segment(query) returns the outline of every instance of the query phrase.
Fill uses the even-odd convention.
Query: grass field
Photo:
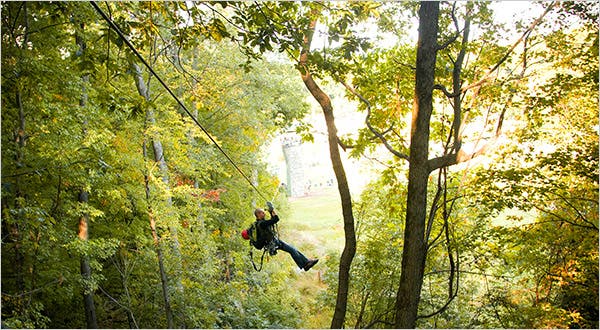
[[[299,247],[301,251],[306,251],[307,257],[311,257],[322,256],[327,253],[336,252],[340,255],[344,243],[343,239],[344,235],[341,205],[338,191],[334,188],[327,188],[303,197],[290,198],[289,202],[290,214],[289,219],[284,219],[281,223],[280,229],[283,240]]]

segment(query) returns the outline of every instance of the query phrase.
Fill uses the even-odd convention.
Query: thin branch
[[[484,145],[481,148],[470,154],[467,154],[462,148],[452,153],[443,155],[429,160],[428,165],[430,171],[433,171],[439,168],[449,166],[468,161],[482,155],[498,140],[502,133],[502,127],[504,119],[505,114],[509,103],[505,103],[504,107],[501,112],[499,117],[494,136]]]
[[[392,166],[389,165],[384,163],[384,162],[376,158],[368,156],[364,154],[361,156],[371,161],[379,164],[387,168],[391,168]]]
[[[344,143],[338,136],[338,144],[345,152],[347,148],[348,149],[351,149],[356,147],[356,145],[351,145]],[[381,133],[383,135],[385,135],[390,132],[395,132],[393,128],[393,124],[392,122],[392,126]],[[378,139],[378,137],[377,136],[373,136],[368,139],[369,142],[372,142]],[[322,134],[325,135],[327,134]]]
[[[213,14],[216,14],[221,17],[228,23],[236,29],[245,33],[251,32],[245,29],[241,26],[236,24],[218,10],[213,7],[212,5],[207,2],[201,2],[200,4],[204,5],[205,6],[213,12]]]
[[[416,67],[412,65],[402,62],[399,60],[395,58],[393,58],[392,61],[397,64],[401,66],[406,67],[413,71],[416,71]]]
[[[375,320],[374,320],[364,327],[364,329],[369,329],[373,327],[376,324],[381,323],[390,326],[390,328],[394,326],[395,324],[396,323],[392,322],[377,319]]]
[[[26,11],[25,5],[26,7],[26,2],[24,1],[22,2],[21,2],[16,14],[15,13],[15,18],[10,30],[11,32],[11,36],[12,36],[15,41],[16,39],[14,35],[14,32],[16,29],[18,19],[20,15],[21,10],[24,9],[22,10]],[[25,11],[25,16],[27,14]],[[9,9],[10,11],[10,7],[8,7]]]
[[[27,292],[24,292],[17,294],[14,295],[2,292],[2,295],[8,296],[13,298],[17,298],[32,294],[43,290],[48,287],[53,285],[57,283],[59,283],[59,284],[63,282],[63,278],[62,277],[60,278],[52,281],[48,283],[43,286]]]
[[[444,86],[440,84],[435,84],[433,87],[434,90],[439,90],[443,92],[447,98],[453,98],[460,95],[461,94],[460,90],[458,93],[450,93],[445,86]]]
[[[349,145],[345,143],[338,137],[337,138],[338,144],[345,152],[347,149],[351,149],[355,147],[355,145]]]
[[[589,224],[590,225],[585,225],[577,223],[559,215],[559,214],[543,208],[536,203],[532,202],[527,199],[524,199],[529,202],[530,202],[533,207],[534,208],[541,212],[545,213],[557,219],[558,221],[567,223],[577,227],[595,230],[598,230],[598,227],[592,223],[589,222],[584,220],[584,222]],[[546,221],[549,222],[556,222],[554,221]]]
[[[457,151],[461,149],[462,143],[462,134],[460,130],[461,126],[463,126],[462,113],[462,101],[460,97],[461,91],[461,77],[464,60],[466,53],[470,31],[470,27],[471,19],[469,15],[466,16],[462,39],[461,48],[454,64],[452,76],[453,90],[454,100],[453,105],[454,115],[450,135],[454,134],[453,139],[453,145],[452,150]]]
[[[426,315],[419,316],[416,318],[428,318],[441,313],[447,309],[450,304],[458,295],[460,274],[460,258],[458,250],[456,248],[456,263],[454,259],[454,254],[451,247],[450,225],[448,220],[452,211],[455,198],[448,208],[448,198],[447,193],[448,189],[447,182],[447,172],[446,168],[441,168],[439,172],[437,190],[431,210],[427,231],[426,241],[428,239],[434,217],[438,207],[436,205],[441,197],[443,197],[442,208],[443,206],[443,214],[442,216],[444,221],[441,232],[430,245],[428,243],[428,249],[430,249],[435,241],[440,237],[442,233],[445,234],[445,242],[449,261],[448,290],[448,297],[446,303],[434,312]]]
[[[440,170],[438,174],[437,186],[435,195],[433,199],[429,215],[426,231],[425,238],[425,242],[428,242],[433,225],[433,222],[438,209],[439,209],[438,203],[442,195],[442,171]],[[431,242],[431,244],[427,243],[428,250],[439,237],[439,235]]]
[[[132,317],[132,321],[136,328],[139,329],[139,327],[131,310],[131,308],[122,304],[114,298],[107,293],[101,286],[98,286],[98,287],[102,293],[103,293],[112,301],[117,305],[122,308],[129,312],[130,316]]]
[[[51,167],[45,167],[37,169],[33,169],[29,171],[25,172],[10,174],[1,176],[2,179],[9,178],[18,177],[22,176],[35,174],[36,175],[41,175],[41,172],[45,172],[44,171],[48,172],[51,170],[55,170],[66,169],[70,167],[75,165],[80,164],[94,163],[95,159],[88,159],[84,160],[80,160],[71,162],[71,163],[59,166]]]
[[[458,285],[458,277],[457,279],[457,283],[455,291],[450,293],[450,297],[447,299],[446,303],[437,310],[436,311],[429,314],[423,315],[419,315],[418,314],[417,319],[429,318],[439,314],[445,311],[456,297],[457,297],[458,293],[459,286]],[[455,270],[449,270],[452,274]]]
[[[557,196],[565,203],[577,213],[578,218],[579,218],[584,222],[591,225],[593,227],[597,230],[598,230],[598,228],[595,224],[590,221],[587,220],[587,219],[576,206],[571,203],[567,198],[555,192],[550,191],[549,193],[550,193]]]
[[[58,23],[52,24],[42,27],[41,27],[35,30],[31,30],[25,33],[15,35],[14,37],[18,38],[19,37],[28,37],[36,33],[38,33],[50,28],[58,26],[70,24],[69,22],[62,22]]]
[[[258,8],[265,19],[266,20],[272,24],[276,24],[279,23],[280,25],[282,24],[278,22],[273,20],[270,20],[269,18],[263,10],[263,8],[258,1],[254,1],[255,6]],[[285,50],[289,57],[293,59],[296,57],[291,50],[287,47],[286,46]],[[280,45],[283,44],[283,43],[280,37],[277,33],[274,33],[273,35]],[[312,42],[312,34],[310,37],[310,41],[308,45],[310,49],[310,42]],[[264,6],[268,9],[269,9],[266,2]],[[276,11],[275,13],[279,16]],[[314,30],[311,32],[314,33]],[[306,44],[302,46],[306,46]]]
[[[464,92],[474,87],[480,86],[486,82],[490,77],[508,58],[519,44],[530,34],[533,29],[539,25],[544,17],[548,13],[552,10],[556,3],[557,2],[551,2],[546,9],[528,28],[521,36],[518,40],[513,43],[513,44],[499,61],[491,68],[484,75],[480,80],[465,87],[461,88],[461,91]]]
[[[365,104],[367,108],[367,114],[365,119],[365,123],[369,129],[374,135],[378,137],[387,149],[393,154],[398,157],[402,159],[409,160],[409,156],[396,150],[390,145],[388,141],[384,136],[384,135],[371,125],[370,121],[371,111],[371,106],[369,101],[367,100],[360,94],[351,86],[341,79],[337,78],[337,79],[344,87],[354,95],[359,98],[359,100]]]
[[[458,25],[458,21],[455,14],[456,8],[456,2],[453,2],[451,13],[452,20],[453,20],[456,31],[454,35],[441,45],[438,45],[438,50],[441,50],[446,48],[447,47],[457,39],[460,34],[459,26]]]
[[[432,313],[424,315],[419,315],[418,314],[417,319],[420,319],[429,318],[439,314],[446,310],[447,308],[456,296],[457,295],[453,295],[452,299],[448,299],[446,303],[436,311]]]

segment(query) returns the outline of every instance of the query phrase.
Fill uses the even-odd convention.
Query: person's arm
[[[262,228],[266,228],[264,227],[269,226],[276,224],[279,221],[279,217],[275,212],[274,210],[269,213],[271,213],[271,217],[270,220],[263,220],[261,224]]]

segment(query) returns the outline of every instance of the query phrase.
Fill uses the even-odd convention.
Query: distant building
[[[305,191],[304,182],[305,181],[304,174],[304,168],[302,156],[301,139],[298,135],[292,133],[284,134],[281,139],[282,148],[286,165],[286,184],[287,192],[290,197],[296,197],[303,196]]]

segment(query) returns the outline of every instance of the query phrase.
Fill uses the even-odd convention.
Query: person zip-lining
[[[307,271],[313,267],[319,260],[317,259],[309,259],[292,246],[279,239],[277,235],[274,227],[279,220],[279,216],[277,215],[271,202],[267,202],[268,210],[271,216],[269,220],[264,219],[266,214],[264,210],[260,208],[255,209],[254,213],[256,220],[251,227],[242,231],[242,237],[247,240],[257,249],[264,249],[272,255],[276,254],[276,250],[282,250],[290,254],[299,268]]]

